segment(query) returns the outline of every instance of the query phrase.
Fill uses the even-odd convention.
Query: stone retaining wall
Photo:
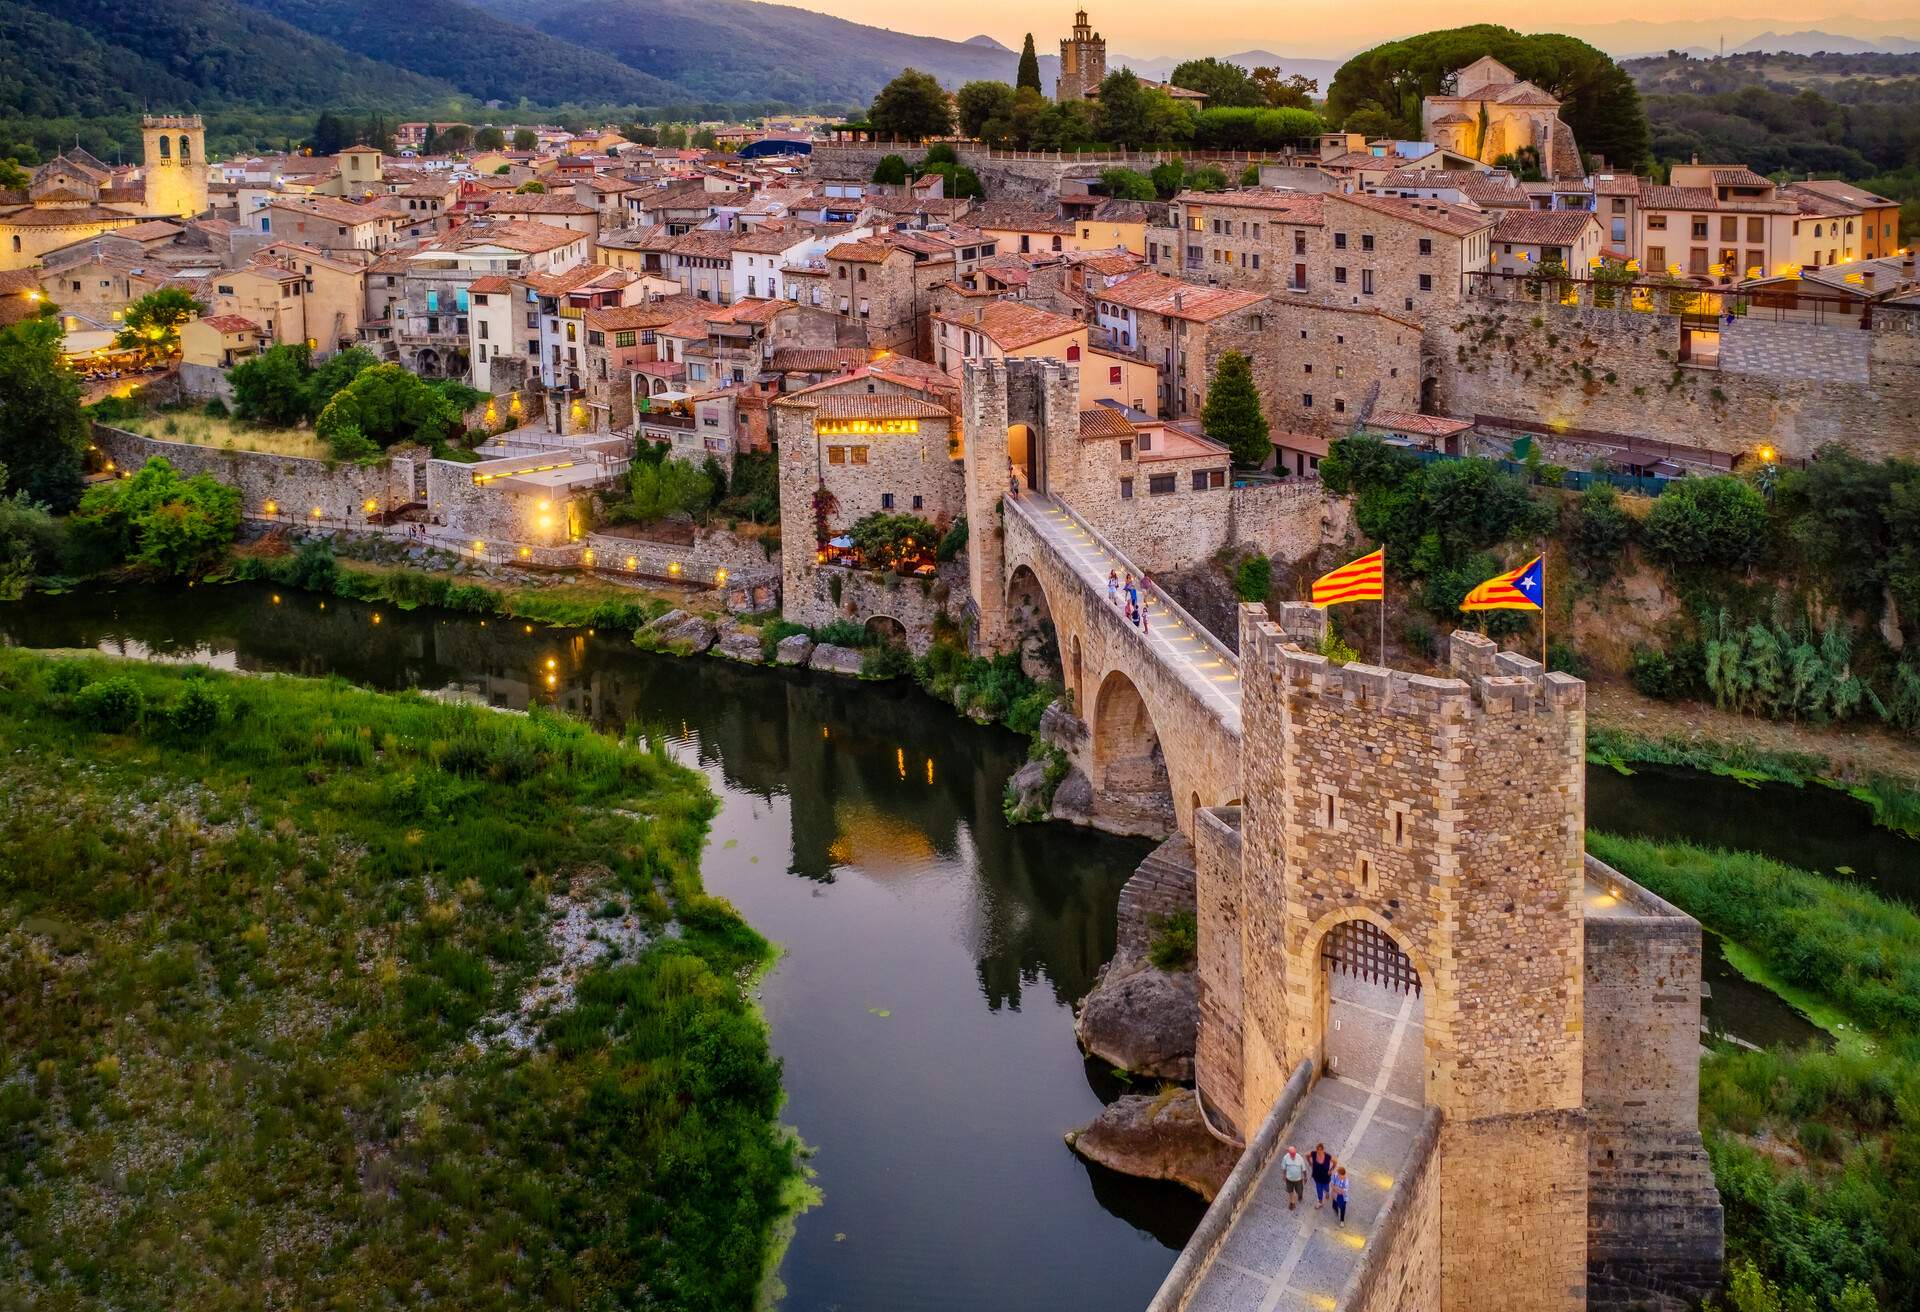
[[[599,533],[588,534],[583,541],[582,564],[599,576],[617,582],[647,583],[661,581],[715,589],[723,593],[727,610],[752,613],[777,607],[780,602],[780,572],[777,554],[770,559],[756,542],[720,530],[696,529],[693,543],[684,545]]]
[[[1275,482],[1262,482],[1232,487],[1229,497],[1229,519],[1228,540],[1231,545],[1251,547],[1282,563],[1292,564],[1317,552],[1326,533],[1329,499],[1317,477],[1293,478]]]
[[[1144,956],[1151,944],[1156,919],[1195,911],[1194,846],[1185,838],[1175,834],[1146,857],[1120,891],[1116,910],[1117,936],[1116,956]]]

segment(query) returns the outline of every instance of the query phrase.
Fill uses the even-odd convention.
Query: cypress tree
[[[1269,425],[1261,409],[1261,403],[1248,358],[1230,350],[1221,356],[1216,366],[1203,409],[1202,420],[1207,436],[1228,446],[1234,462],[1242,466],[1258,468],[1273,454]]]
[[[1027,33],[1019,62],[1016,80],[1016,91],[1021,88],[1030,88],[1038,92],[1042,91],[1038,62],[1032,34]]]

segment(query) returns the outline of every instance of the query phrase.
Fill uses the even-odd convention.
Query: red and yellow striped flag
[[[1384,547],[1340,567],[1315,580],[1311,589],[1311,603],[1319,608],[1348,602],[1384,600]]]

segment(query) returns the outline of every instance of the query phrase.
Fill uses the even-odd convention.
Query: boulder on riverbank
[[[717,640],[712,649],[713,653],[725,658],[745,663],[758,664],[762,662],[763,650],[759,634],[729,622],[721,629]]]
[[[1092,992],[1081,1002],[1076,1019],[1076,1037],[1088,1053],[1134,1074],[1184,1081],[1193,1079],[1198,1020],[1197,984],[1191,972],[1166,972],[1140,956],[1117,957],[1104,967]]]
[[[1240,1150],[1214,1137],[1203,1123],[1196,1094],[1190,1089],[1169,1089],[1158,1095],[1125,1095],[1106,1107],[1090,1125],[1065,1137],[1070,1148],[1089,1160],[1125,1174],[1143,1178],[1174,1181],[1194,1190],[1210,1201],[1219,1193],[1238,1159]]]
[[[858,649],[823,643],[814,648],[810,661],[811,668],[837,674],[855,676],[860,675],[865,655]]]
[[[1090,777],[1076,766],[1070,768],[1055,790],[1051,807],[1051,818],[1090,826],[1095,823],[1095,799]]]
[[[712,647],[718,635],[717,626],[704,618],[676,608],[658,617],[635,633],[635,645],[684,655],[701,654]]]
[[[814,651],[814,641],[807,634],[794,634],[777,642],[775,654],[775,664],[782,666],[806,666]]]

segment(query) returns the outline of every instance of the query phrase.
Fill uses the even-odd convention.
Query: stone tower
[[[149,115],[142,118],[145,209],[148,214],[190,218],[199,216],[208,208],[209,178],[202,119],[197,115]]]
[[[1056,101],[1065,103],[1082,99],[1089,93],[1097,91],[1106,76],[1106,49],[1103,37],[1091,29],[1087,12],[1083,9],[1076,12],[1072,36],[1060,42],[1060,75],[1056,84]]]
[[[1355,662],[1337,668],[1317,651],[1325,613],[1289,605],[1278,626],[1248,607],[1241,624],[1244,742],[1237,861],[1198,836],[1202,1012],[1196,1076],[1205,1100],[1248,1139],[1300,1061],[1324,1067],[1331,1041],[1327,960],[1359,950],[1415,982],[1424,1006],[1424,1103],[1439,1110],[1438,1306],[1487,1312],[1585,1307],[1589,1131],[1584,1099],[1584,684],[1469,633],[1453,635],[1450,679],[1415,675]]]

